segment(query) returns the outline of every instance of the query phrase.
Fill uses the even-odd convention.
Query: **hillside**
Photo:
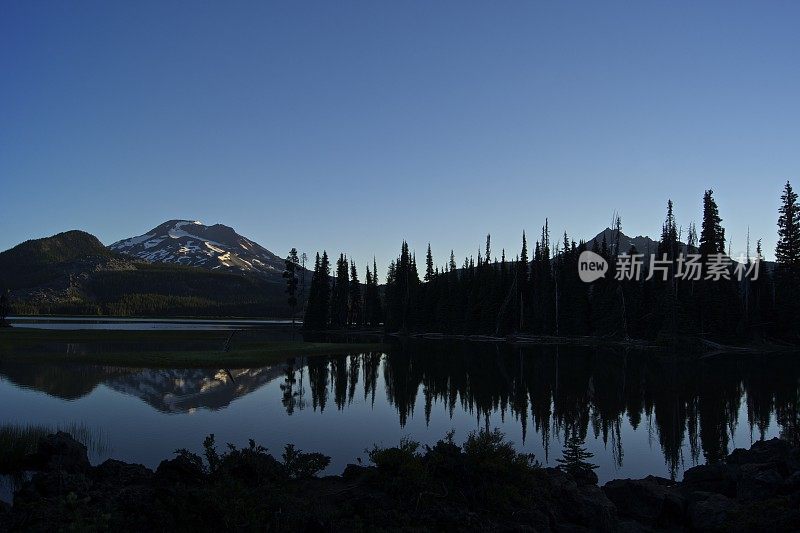
[[[284,260],[257,243],[237,233],[233,228],[220,224],[208,226],[196,221],[180,220],[170,220],[159,225],[144,234],[115,242],[109,246],[110,250],[148,262],[191,266],[211,270],[261,274],[272,277],[281,275],[284,269]]]
[[[12,310],[18,314],[93,314],[127,316],[132,315],[169,315],[286,317],[290,312],[286,304],[285,285],[280,276],[266,276],[228,271],[214,271],[168,264],[152,264],[107,250],[96,237],[82,231],[70,231],[46,238],[27,241],[0,254],[0,287],[11,290]]]

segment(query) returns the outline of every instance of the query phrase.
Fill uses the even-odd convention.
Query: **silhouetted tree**
[[[356,266],[354,262],[351,261],[350,266],[349,305],[350,315],[349,324],[352,326],[359,326],[363,324],[363,315],[362,292],[360,283],[358,279]]]
[[[332,326],[337,327],[343,327],[347,325],[348,321],[348,302],[350,293],[349,278],[349,264],[344,254],[340,254],[336,267],[336,275],[332,292],[330,316]]]
[[[330,267],[327,254],[324,250],[321,258],[318,252],[316,255],[314,273],[313,273],[304,322],[304,328],[309,329],[325,329],[328,325],[330,300],[331,293],[330,288]]]
[[[703,217],[699,242],[699,252],[706,258],[711,254],[725,253],[725,235],[724,230],[721,225],[721,219],[717,205],[713,197],[713,190],[705,190],[703,201]]]
[[[555,460],[561,465],[558,467],[569,473],[575,478],[582,479],[593,474],[593,470],[599,466],[587,461],[595,456],[585,448],[585,442],[575,430],[567,440],[563,452],[563,458]]]
[[[797,321],[800,317],[800,272],[800,207],[798,203],[798,195],[793,190],[791,184],[787,181],[782,195],[778,221],[778,240],[775,251],[777,267],[776,276],[776,307],[778,315],[779,335],[797,337],[796,328]]]
[[[426,258],[426,272],[424,276],[424,281],[429,282],[433,279],[434,273],[434,269],[433,258],[430,243],[428,243]]]
[[[293,247],[285,261],[285,269],[283,273],[283,277],[286,281],[286,292],[288,296],[287,302],[291,310],[292,330],[294,330],[295,324],[295,316],[297,304],[297,296],[298,282],[297,271],[299,262],[298,251]]]

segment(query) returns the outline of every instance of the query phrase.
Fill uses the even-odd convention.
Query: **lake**
[[[92,462],[115,458],[155,467],[181,447],[198,451],[205,436],[214,433],[218,443],[244,446],[251,437],[279,456],[287,442],[307,451],[319,451],[333,457],[327,473],[340,473],[346,464],[366,459],[365,450],[375,445],[395,445],[406,436],[430,445],[453,429],[458,442],[480,428],[500,428],[519,449],[534,454],[543,465],[556,466],[567,433],[577,432],[585,438],[602,482],[614,478],[637,478],[652,474],[680,479],[684,469],[708,461],[716,461],[736,447],[747,447],[755,440],[779,435],[786,420],[795,420],[800,365],[795,356],[721,357],[692,362],[663,354],[621,349],[552,346],[520,347],[479,342],[410,341],[397,344],[390,353],[359,353],[329,357],[294,358],[263,368],[175,369],[128,368],[70,363],[0,363],[0,424],[12,423],[81,428],[89,437]]]
[[[158,330],[200,330],[205,331],[255,328],[291,324],[291,320],[226,319],[155,318],[135,318],[97,317],[85,316],[71,317],[31,316],[20,317],[12,316],[7,319],[14,327],[23,328],[74,330],[79,329],[124,330],[135,331]]]

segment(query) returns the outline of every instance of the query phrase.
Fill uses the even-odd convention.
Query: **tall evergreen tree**
[[[789,181],[787,181],[781,198],[781,206],[779,210],[778,229],[778,240],[775,251],[776,261],[780,268],[787,270],[796,270],[800,264],[800,205],[798,205],[798,195],[794,191]]]
[[[787,180],[781,199],[778,222],[778,241],[776,245],[776,257],[777,267],[775,283],[776,287],[775,303],[777,315],[777,334],[782,337],[789,337],[795,340],[798,335],[796,325],[800,319],[800,207],[798,203],[798,195],[793,190],[791,184]]]
[[[313,330],[326,329],[328,324],[330,297],[330,266],[327,254],[324,250],[321,258],[318,252],[316,255],[314,270],[311,282],[304,321],[304,328]]]
[[[672,200],[668,200],[666,218],[662,228],[661,238],[659,243],[657,253],[660,260],[665,254],[669,260],[674,261],[679,253],[678,236],[677,226],[673,211],[673,204]]]
[[[584,440],[580,438],[577,432],[573,430],[573,432],[567,440],[563,452],[563,458],[555,460],[561,465],[558,467],[568,472],[576,478],[583,479],[592,475],[592,471],[599,466],[588,461],[595,455],[586,449]]]
[[[292,330],[294,330],[295,324],[295,317],[297,302],[298,279],[297,272],[299,264],[299,258],[296,248],[292,248],[285,261],[285,269],[283,273],[283,277],[286,281],[286,292],[288,296],[287,302],[290,308],[291,312]]]
[[[336,275],[331,298],[331,308],[330,312],[331,324],[335,327],[342,327],[347,325],[348,319],[348,303],[350,291],[349,280],[349,265],[345,254],[340,254],[336,267]]]
[[[430,243],[428,243],[426,258],[426,271],[424,277],[424,282],[429,282],[433,279],[434,275],[434,266],[432,253]]]
[[[363,323],[363,309],[362,290],[361,285],[358,279],[357,271],[355,263],[352,260],[350,264],[349,307],[349,325],[354,326],[361,326]]]
[[[699,250],[705,259],[711,254],[725,253],[725,232],[721,225],[721,219],[717,205],[713,197],[713,190],[710,189],[705,191],[703,199],[703,217],[699,242]]]

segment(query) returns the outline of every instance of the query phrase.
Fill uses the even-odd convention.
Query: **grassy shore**
[[[281,362],[290,357],[346,354],[388,350],[388,345],[377,343],[339,343],[294,341],[290,340],[272,341],[249,337],[245,334],[236,334],[225,352],[226,342],[230,335],[229,331],[158,330],[150,331],[100,330],[52,330],[21,328],[0,330],[0,362],[79,362],[105,365],[143,367],[217,367],[256,366]]]

